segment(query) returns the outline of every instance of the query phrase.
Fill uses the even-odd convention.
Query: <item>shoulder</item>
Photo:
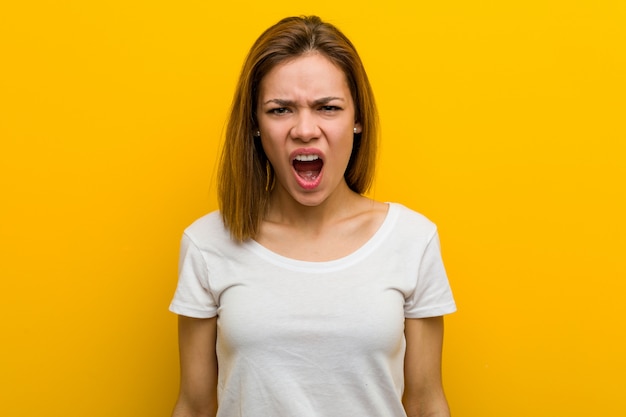
[[[399,203],[389,202],[389,213],[394,223],[395,228],[399,231],[413,235],[423,235],[429,238],[433,236],[437,231],[437,226],[432,221],[422,214]]]
[[[221,213],[216,210],[205,215],[199,218],[186,228],[183,237],[192,241],[197,247],[216,246],[223,246],[232,243],[232,239],[228,230],[223,223]]]

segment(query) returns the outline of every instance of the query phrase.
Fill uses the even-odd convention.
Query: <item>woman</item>
[[[369,82],[359,57],[351,42],[336,28],[316,17],[286,18],[264,32],[249,51],[241,74],[228,125],[219,178],[220,211],[203,216],[185,231],[182,242],[179,281],[170,309],[178,314],[182,385],[173,416],[265,417],[350,416],[449,416],[441,382],[442,316],[456,309],[442,263],[436,227],[422,216],[398,204],[376,202],[362,195],[371,184],[376,151],[377,115]]]

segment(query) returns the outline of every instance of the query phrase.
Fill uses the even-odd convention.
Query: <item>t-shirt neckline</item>
[[[366,257],[382,243],[388,235],[393,227],[399,215],[399,206],[394,203],[386,203],[388,206],[388,210],[382,223],[373,235],[361,246],[351,253],[343,257],[337,259],[326,261],[305,261],[287,257],[279,254],[267,248],[256,241],[251,239],[244,243],[245,247],[267,262],[277,266],[296,271],[313,272],[326,272],[343,269],[360,261]]]

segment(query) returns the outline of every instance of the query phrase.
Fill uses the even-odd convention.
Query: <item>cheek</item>
[[[271,142],[264,138],[260,140],[260,145],[263,151],[268,158],[271,159],[274,152]]]
[[[342,136],[338,140],[336,146],[343,153],[347,153],[349,156],[352,152],[352,150],[355,143],[354,139],[354,135],[351,129],[349,133],[343,132]]]
[[[284,147],[280,146],[280,144],[270,139],[269,139],[266,134],[265,138],[261,138],[260,145],[267,158],[273,166],[275,170],[280,171],[282,170],[280,161],[282,160],[282,156]]]

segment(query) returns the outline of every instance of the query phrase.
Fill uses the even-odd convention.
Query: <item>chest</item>
[[[221,346],[231,352],[243,352],[250,356],[288,346],[291,352],[299,352],[308,358],[312,355],[321,359],[334,355],[339,351],[356,353],[379,352],[396,352],[403,342],[404,320],[404,297],[402,289],[393,284],[393,279],[367,269],[358,268],[319,274],[283,270],[267,267],[253,272],[248,279],[240,279],[221,292],[218,313],[219,338]]]

